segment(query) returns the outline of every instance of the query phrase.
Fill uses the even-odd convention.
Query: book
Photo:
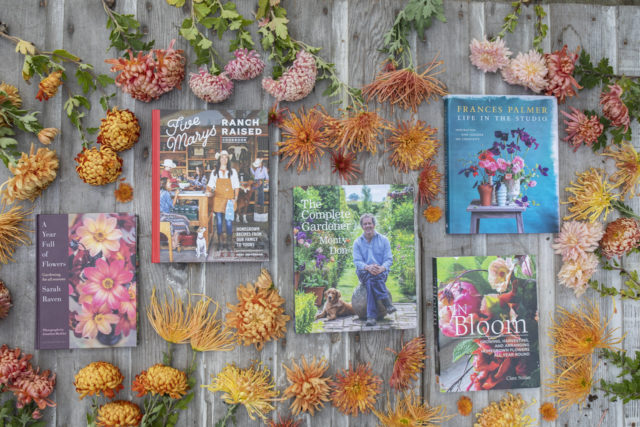
[[[36,349],[62,349],[124,347],[137,346],[137,216],[125,213],[86,213],[82,214],[37,214],[36,261],[37,292],[36,315]]]
[[[555,97],[543,96],[448,95],[444,97],[445,109],[446,159],[446,231],[451,234],[504,233],[557,233],[559,229],[558,153],[557,106]]]
[[[537,289],[536,274],[537,268],[535,257],[531,255],[439,257],[433,259],[434,289],[434,317],[436,344],[435,370],[441,393],[499,389],[535,388],[540,386]]]
[[[270,201],[268,120],[266,111],[255,110],[152,110],[152,262],[244,262],[269,260],[270,232],[269,211]]]
[[[342,332],[399,329],[409,329],[417,327],[414,190],[411,185],[330,185],[295,187],[293,191],[294,212],[293,219],[294,253],[295,329],[297,333]]]

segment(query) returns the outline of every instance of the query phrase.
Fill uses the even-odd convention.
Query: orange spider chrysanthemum
[[[421,204],[429,204],[436,199],[441,190],[440,186],[440,182],[442,178],[442,174],[438,172],[436,164],[430,161],[424,165],[424,166],[418,180],[418,197]]]
[[[419,396],[412,392],[397,398],[394,408],[387,400],[386,413],[380,412],[372,410],[380,422],[379,427],[404,427],[435,426],[450,419],[454,415],[447,415],[445,406],[430,407],[427,402],[422,402]]]
[[[458,413],[463,416],[467,416],[471,414],[473,408],[473,404],[470,398],[466,396],[462,396],[457,400],[457,405]]]
[[[340,177],[348,183],[356,180],[361,172],[359,166],[355,163],[356,157],[356,153],[344,153],[342,150],[331,152],[332,160],[332,166],[333,168],[332,173],[338,173]]]
[[[555,421],[558,417],[558,412],[554,405],[553,404],[549,402],[544,402],[540,407],[539,411],[544,421],[550,422]]]
[[[349,370],[342,370],[336,374],[335,379],[331,384],[333,390],[331,398],[334,406],[347,415],[357,416],[360,412],[365,413],[372,409],[376,402],[377,397],[381,390],[382,379],[373,373],[369,363],[366,364],[359,364],[354,370],[350,364]]]
[[[114,192],[115,200],[121,203],[125,203],[130,202],[133,198],[133,187],[129,184],[122,181]]]
[[[308,412],[313,416],[316,410],[320,410],[329,399],[329,378],[323,376],[329,366],[328,362],[324,359],[317,361],[315,357],[309,363],[302,355],[300,366],[293,360],[291,369],[283,364],[290,386],[283,393],[284,397],[294,399],[290,407],[293,414],[297,415],[301,412]]]
[[[443,60],[437,61],[435,57],[420,74],[415,70],[410,68],[406,68],[398,70],[384,71],[378,74],[373,82],[363,88],[363,94],[368,101],[375,98],[378,103],[383,103],[388,101],[392,107],[397,105],[401,108],[405,110],[411,109],[413,113],[416,113],[420,104],[424,101],[429,102],[432,97],[435,99],[439,96],[443,96],[447,94],[446,85],[435,77],[445,70],[436,70],[439,66],[443,64]]]
[[[304,108],[302,108],[298,111],[298,115],[290,112],[288,118],[284,120],[281,126],[282,134],[282,142],[276,143],[280,148],[278,152],[284,158],[289,158],[285,168],[287,169],[295,163],[297,163],[296,169],[299,174],[302,170],[310,170],[324,154],[324,149],[328,148],[328,143],[323,131],[324,120],[324,116],[321,112],[314,108],[305,113]]]
[[[230,311],[226,316],[225,323],[227,327],[236,329],[238,341],[245,345],[255,344],[257,350],[261,350],[267,341],[276,340],[284,336],[286,329],[286,324],[290,317],[284,314],[284,299],[279,294],[275,287],[268,271],[263,269],[255,284],[240,285],[237,289],[237,296],[239,301],[238,305],[226,304]]]
[[[560,412],[565,412],[572,406],[577,403],[580,407],[586,400],[591,391],[593,384],[593,377],[595,369],[592,365],[592,361],[591,357],[585,357],[575,360],[562,359],[556,363],[556,372],[553,378],[546,383],[549,390],[549,396],[556,397],[558,401]]]
[[[188,296],[188,304],[185,308],[183,300],[176,298],[172,289],[170,289],[171,299],[169,303],[166,294],[162,303],[161,303],[156,296],[155,286],[152,291],[151,303],[147,309],[147,316],[155,331],[167,342],[178,344],[185,343],[201,330],[209,319],[208,308],[211,301],[209,298],[203,298],[194,305],[191,302],[191,295]]]
[[[615,164],[618,170],[609,178],[615,187],[620,187],[623,198],[628,195],[631,199],[637,195],[636,188],[640,181],[640,156],[633,146],[630,142],[623,142],[617,150],[613,150],[610,146],[606,148],[602,155],[610,157],[615,160]]]
[[[193,350],[202,352],[207,351],[230,351],[234,349],[237,340],[235,334],[225,326],[223,321],[217,318],[219,307],[217,302],[210,300],[215,307],[214,313],[210,314],[206,323],[191,338],[190,343]]]
[[[97,361],[89,364],[80,370],[75,376],[73,383],[81,399],[88,395],[98,395],[102,392],[105,397],[113,398],[118,391],[124,388],[122,384],[124,377],[118,367],[110,363],[102,361]]]
[[[296,420],[290,416],[283,418],[279,415],[278,416],[278,421],[270,420],[269,421],[268,426],[271,427],[298,427],[302,424],[302,420]]]
[[[428,160],[432,158],[438,151],[439,141],[434,137],[437,133],[437,129],[427,125],[424,121],[418,120],[414,122],[402,121],[392,131],[392,135],[387,140],[390,146],[387,151],[391,151],[390,158],[390,162],[392,166],[397,167],[406,174],[409,170],[417,170]]]
[[[429,206],[424,210],[423,214],[426,220],[430,223],[434,223],[440,220],[442,216],[443,213],[441,208],[437,206]]]
[[[344,112],[341,118],[335,119],[325,114],[325,120],[327,125],[324,133],[330,145],[338,150],[357,153],[363,151],[368,151],[374,155],[377,151],[377,147],[383,136],[385,129],[389,129],[389,123],[376,112],[363,109],[362,110],[348,111]]]
[[[397,352],[389,348],[386,349],[392,352],[396,355],[392,374],[389,381],[390,386],[396,390],[403,391],[407,389],[411,380],[417,380],[418,374],[425,366],[424,362],[427,358],[426,351],[426,342],[424,336],[412,338],[409,342],[403,344],[401,349]]]

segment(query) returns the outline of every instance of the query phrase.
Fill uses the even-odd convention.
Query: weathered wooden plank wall
[[[62,136],[54,144],[61,157],[60,176],[35,204],[35,212],[52,213],[127,210],[139,214],[140,281],[140,343],[137,348],[99,351],[40,351],[34,356],[39,366],[58,372],[57,409],[49,410],[51,426],[82,426],[87,402],[78,402],[72,383],[75,372],[90,361],[106,360],[119,365],[129,384],[138,372],[161,360],[165,345],[148,324],[144,314],[153,286],[171,286],[179,292],[207,293],[223,304],[235,301],[235,285],[255,280],[262,266],[270,269],[283,296],[287,299],[287,313],[293,313],[291,224],[292,216],[292,188],[298,184],[338,184],[326,158],[315,171],[298,176],[295,172],[285,171],[274,156],[269,162],[276,188],[271,215],[273,229],[272,260],[268,265],[151,265],[150,260],[150,139],[150,113],[152,108],[206,108],[185,86],[148,105],[118,94],[117,104],[135,111],[142,123],[141,141],[131,151],[124,153],[124,175],[137,192],[131,205],[116,205],[111,186],[95,189],[81,182],[75,174],[73,157],[80,150],[81,140],[62,112],[64,94],[40,105],[34,98],[38,85],[26,85],[21,78],[21,58],[13,52],[13,45],[0,40],[0,79],[18,86],[28,108],[41,110],[43,124],[62,128]],[[286,0],[293,37],[323,48],[322,56],[336,63],[341,77],[357,87],[370,82],[383,58],[378,52],[383,32],[389,27],[402,3],[395,0],[331,0],[320,2]],[[577,301],[571,292],[554,284],[560,264],[550,248],[552,235],[496,236],[447,236],[442,222],[430,225],[418,216],[420,326],[418,331],[405,333],[404,340],[423,332],[429,344],[433,342],[431,295],[431,256],[530,253],[538,255],[542,378],[548,380],[554,367],[546,333],[555,306],[573,306]],[[285,340],[269,344],[260,352],[244,346],[232,352],[198,355],[197,384],[204,384],[229,361],[244,365],[258,359],[271,369],[280,390],[284,388],[286,380],[281,364],[301,355],[325,357],[331,362],[330,374],[354,362],[371,362],[386,381],[391,373],[393,358],[384,348],[400,346],[401,332],[297,336],[291,323]],[[634,6],[570,4],[561,2],[544,5],[550,30],[543,49],[582,46],[596,59],[607,55],[618,73],[640,74],[640,9]],[[32,41],[41,49],[66,48],[107,73],[105,16],[99,1],[0,1],[0,20],[8,25],[11,33]],[[497,75],[484,75],[469,65],[468,48],[469,40],[496,33],[510,7],[508,3],[449,1],[445,5],[448,24],[436,23],[427,33],[427,40],[414,42],[414,54],[418,63],[427,63],[438,51],[448,70],[442,77],[452,93],[525,93],[518,88],[505,85]],[[0,274],[13,293],[15,305],[8,319],[0,322],[0,342],[32,352],[34,340],[35,296],[34,245],[18,249],[15,263],[3,267]],[[120,0],[116,2],[117,11],[135,14],[159,47],[165,47],[172,39],[191,56],[190,48],[177,36],[177,27],[188,12],[168,6],[164,1]],[[575,407],[560,417],[555,426],[596,426],[604,413],[604,426],[632,426],[640,424],[640,404],[611,403],[594,389],[595,398],[581,410]],[[599,300],[605,314],[613,316],[612,325],[626,332],[625,349],[640,348],[640,307],[634,302],[617,303],[617,311],[610,300]],[[180,426],[211,426],[226,410],[220,398],[200,389],[186,414],[181,415]],[[362,183],[398,183],[415,181],[417,174],[403,175],[389,167],[383,151],[374,156],[361,156]],[[568,145],[560,143],[560,195],[575,173],[589,165],[603,166],[603,159],[584,150],[574,154]],[[226,108],[269,108],[272,102],[257,80],[236,85],[234,96],[222,105]],[[376,426],[373,415],[348,418],[329,406],[314,417],[303,417],[306,426]],[[431,357],[417,387],[432,404],[445,403],[453,413],[458,395],[441,395],[436,387]],[[533,13],[528,8],[516,33],[507,37],[512,52],[529,48],[533,35]],[[443,110],[441,101],[421,106],[418,117],[437,128],[442,142]],[[322,84],[308,98],[288,108],[323,104],[334,113],[338,109],[321,96]],[[472,393],[476,411],[505,393],[495,391]],[[569,101],[568,105],[594,108],[599,96],[594,90]],[[522,390],[523,397],[538,400],[527,412],[537,418],[538,405],[545,400],[544,389]],[[617,371],[601,363],[596,376],[613,379]],[[184,345],[176,351],[177,364],[186,367],[189,355]],[[239,10],[250,16],[256,1],[238,0]],[[472,418],[455,417],[447,426],[472,426]],[[597,278],[611,284],[620,284],[615,274],[600,272]],[[89,122],[97,124],[103,112],[97,107],[89,114]],[[239,410],[238,425],[258,425]],[[119,397],[134,398],[128,385]],[[385,112],[391,117],[407,119],[407,114]],[[20,135],[24,148],[31,141],[26,135]],[[288,401],[277,405],[285,413]],[[442,149],[437,161],[444,164]],[[9,175],[3,168],[0,181]],[[271,139],[274,151],[277,134]]]

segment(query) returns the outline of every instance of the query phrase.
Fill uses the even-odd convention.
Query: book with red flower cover
[[[41,214],[37,216],[37,233],[36,274],[37,280],[36,329],[36,349],[65,349],[119,347],[137,346],[137,215],[125,213],[84,213],[80,214]]]
[[[439,257],[433,259],[434,289],[434,318],[436,342],[435,372],[441,392],[459,392],[501,389],[535,388],[540,386],[537,290],[535,257],[531,255]]]

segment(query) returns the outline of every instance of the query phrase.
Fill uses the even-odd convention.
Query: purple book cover
[[[123,213],[88,213],[84,214],[40,214],[37,219],[37,316],[36,349],[58,349],[124,347],[137,346],[137,303],[136,280],[137,253],[136,242],[137,219],[135,215]]]

